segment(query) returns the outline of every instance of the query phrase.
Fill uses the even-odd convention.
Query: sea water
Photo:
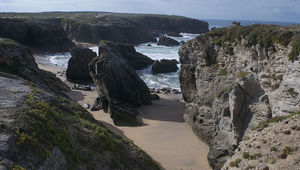
[[[179,70],[177,72],[162,74],[151,74],[151,66],[142,70],[137,70],[138,75],[142,78],[149,88],[161,89],[164,88],[169,88],[176,89],[180,91],[180,87],[178,75]],[[167,46],[160,46],[155,43],[146,43],[136,46],[135,47],[136,51],[141,53],[149,57],[154,60],[169,59],[175,59],[179,62],[179,58],[178,51],[181,46],[166,47]],[[66,68],[68,67],[68,62],[72,55],[68,52],[67,53],[51,54],[35,55],[36,60],[38,63]],[[198,34],[181,33],[182,37],[170,37],[178,41],[187,41],[192,39],[198,36]],[[98,46],[89,48],[98,54]],[[149,47],[148,44],[152,44]],[[180,68],[179,63],[178,66]]]

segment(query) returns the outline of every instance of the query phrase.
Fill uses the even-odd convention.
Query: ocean
[[[137,73],[142,78],[149,88],[153,88],[158,89],[167,88],[176,89],[180,91],[180,85],[178,75],[179,70],[173,73],[159,74],[151,74],[151,65],[149,67],[143,70],[138,70]],[[145,43],[135,46],[137,52],[139,52],[149,57],[154,60],[167,59],[175,59],[179,62],[179,58],[178,51],[181,46],[168,47],[164,46],[160,46],[155,43]],[[56,66],[67,68],[68,61],[71,57],[71,53],[60,53],[62,54],[43,55],[39,55],[35,56],[38,63]],[[260,21],[249,21],[227,20],[214,20],[202,19],[208,22],[210,28],[215,27],[220,28],[230,26],[233,21],[241,22],[241,25],[247,26],[259,23],[259,24],[280,25],[292,25],[297,23],[284,22]],[[200,34],[195,34],[181,33],[182,37],[170,37],[179,41],[187,41],[196,38]],[[92,50],[98,54],[98,47],[91,47]],[[181,64],[178,64],[179,69]],[[148,44],[152,44],[149,47]]]

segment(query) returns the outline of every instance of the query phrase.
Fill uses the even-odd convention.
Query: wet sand
[[[160,94],[161,99],[157,101],[153,101],[152,105],[139,107],[138,110],[145,125],[140,127],[136,127],[114,126],[113,123],[108,114],[101,111],[91,112],[96,119],[103,122],[106,126],[116,133],[131,141],[148,153],[151,157],[167,170],[207,170],[211,169],[207,161],[208,147],[205,143],[201,142],[192,131],[191,127],[185,123],[183,119],[184,107],[185,107],[180,95],[168,95]],[[68,96],[82,105],[87,103],[92,105],[94,100],[97,96],[97,91],[83,91],[73,90],[67,93]],[[50,71],[54,73],[65,82],[71,86],[73,85],[66,81],[65,77],[61,73],[57,74],[58,72],[62,72],[66,69],[57,67],[43,65],[39,65],[40,68]]]

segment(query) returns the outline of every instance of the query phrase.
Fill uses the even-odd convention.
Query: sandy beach
[[[141,148],[146,152],[164,168],[167,170],[209,170],[210,168],[207,160],[207,156],[209,149],[207,145],[199,140],[188,125],[183,121],[184,103],[179,95],[168,95],[160,94],[161,99],[157,101],[153,101],[152,105],[139,107],[138,110],[145,125],[140,127],[136,127],[114,126],[113,123],[108,114],[101,111],[91,112],[96,119],[104,123],[109,128],[116,133],[131,141]],[[66,94],[72,99],[83,105],[87,103],[92,105],[97,95],[97,91],[84,91],[72,90]],[[55,73],[63,81],[69,85],[72,86],[71,82],[67,82],[65,76],[61,73],[66,70],[63,68],[44,65],[39,65],[40,68]]]

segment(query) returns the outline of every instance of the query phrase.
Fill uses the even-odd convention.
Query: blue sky
[[[296,22],[300,23],[300,0],[0,0],[0,12],[29,12],[52,11],[102,11],[117,12],[140,13],[147,13],[170,14],[181,15],[201,19],[221,19],[244,20],[280,21]]]

